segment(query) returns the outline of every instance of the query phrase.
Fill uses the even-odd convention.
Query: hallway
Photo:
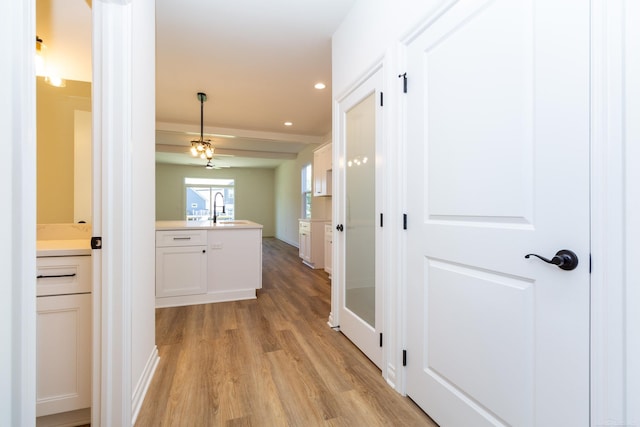
[[[263,239],[263,287],[256,300],[156,309],[156,340],[160,356],[159,364],[137,420],[137,426],[436,426],[410,399],[401,396],[386,384],[379,371],[345,336],[328,328],[327,321],[330,310],[330,284],[324,271],[310,269],[301,263],[296,248],[273,238]]]

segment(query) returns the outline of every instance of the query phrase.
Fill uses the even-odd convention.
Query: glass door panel
[[[344,299],[346,308],[372,327],[376,327],[375,311],[376,313],[375,246],[375,156],[376,152],[375,93],[372,93],[357,104],[346,113],[345,220],[345,276]]]

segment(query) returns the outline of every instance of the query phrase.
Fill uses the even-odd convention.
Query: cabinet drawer
[[[156,231],[156,247],[188,246],[192,246],[207,245],[207,230],[175,230],[173,231]]]
[[[306,221],[300,221],[299,224],[299,234],[309,234],[310,230],[310,223]]]
[[[72,294],[91,292],[91,256],[64,256],[62,257],[43,257],[37,258],[37,272],[36,274],[37,296]]]

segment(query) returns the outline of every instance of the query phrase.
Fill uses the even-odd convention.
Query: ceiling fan
[[[208,160],[206,165],[205,166],[206,169],[217,169],[230,168],[230,166],[228,165],[223,165],[218,163],[214,164],[212,160]]]

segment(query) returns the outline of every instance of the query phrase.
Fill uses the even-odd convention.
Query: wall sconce
[[[53,86],[58,87],[65,87],[66,84],[65,80],[58,76],[51,73],[50,67],[46,60],[46,54],[47,48],[43,41],[40,37],[36,35],[36,51],[35,58],[36,76],[40,76],[44,77],[45,82]]]

